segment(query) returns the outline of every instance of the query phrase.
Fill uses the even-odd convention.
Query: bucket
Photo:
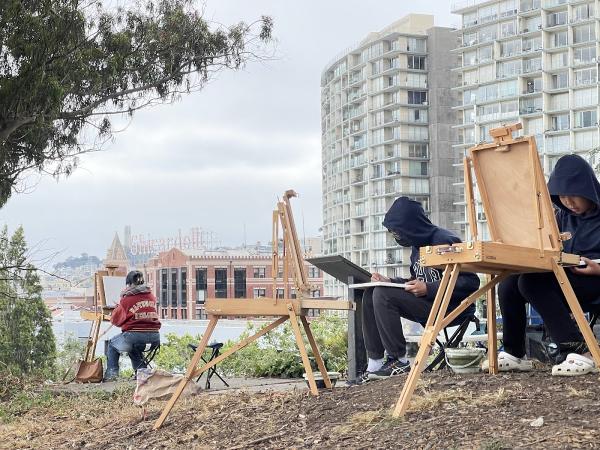
[[[447,348],[445,351],[445,358],[447,365],[451,368],[454,373],[462,374],[467,373],[478,373],[480,370],[480,363],[485,355],[485,349],[479,348]]]

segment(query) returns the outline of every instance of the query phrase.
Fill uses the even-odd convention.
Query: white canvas
[[[125,277],[121,276],[104,276],[102,278],[104,287],[106,302],[106,307],[116,307],[120,300],[120,295],[122,290],[126,287],[125,282]]]

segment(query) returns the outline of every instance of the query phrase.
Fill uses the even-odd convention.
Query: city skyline
[[[0,213],[0,223],[6,223],[11,231],[23,224],[28,245],[56,255],[51,264],[80,253],[103,256],[116,231],[121,231],[124,223],[153,236],[198,226],[215,231],[224,245],[238,245],[245,242],[268,241],[271,235],[271,213],[277,197],[292,187],[301,195],[293,204],[299,236],[316,236],[322,224],[321,178],[320,80],[322,71],[331,60],[370,32],[380,30],[392,21],[412,12],[434,14],[437,26],[450,26],[459,19],[451,14],[449,1],[422,1],[417,12],[411,4],[381,1],[376,9],[357,1],[318,3],[313,1],[284,5],[274,1],[256,1],[250,5],[243,1],[207,2],[204,15],[218,23],[232,24],[240,20],[254,21],[264,14],[273,16],[277,41],[277,59],[249,65],[243,71],[222,73],[202,91],[184,97],[174,105],[164,105],[141,111],[100,152],[82,156],[79,167],[70,178],[56,182],[50,177],[32,177],[26,193],[15,193]]]

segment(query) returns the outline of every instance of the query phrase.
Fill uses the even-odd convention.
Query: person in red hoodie
[[[119,374],[119,358],[121,353],[128,353],[135,373],[138,369],[146,367],[142,357],[142,350],[146,344],[160,344],[160,337],[159,330],[161,326],[157,311],[157,301],[150,288],[144,282],[143,274],[138,271],[130,271],[126,278],[126,287],[122,292],[119,304],[113,311],[111,317],[111,324],[121,328],[122,333],[110,339],[106,348],[107,368],[104,377],[104,381],[113,381]]]

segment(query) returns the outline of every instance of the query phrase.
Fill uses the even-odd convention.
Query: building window
[[[180,301],[180,305],[184,307],[188,306],[187,305],[187,268],[184,267],[180,269],[181,278]]]
[[[246,297],[246,268],[234,268],[234,298],[242,298]]]
[[[552,88],[554,89],[558,89],[567,88],[569,84],[568,79],[568,72],[566,71],[564,72],[563,72],[552,75]]]
[[[556,48],[565,46],[568,44],[568,40],[567,31],[561,31],[551,35],[551,37],[552,47]]]
[[[171,272],[171,281],[170,292],[171,306],[173,307],[177,306],[177,302],[178,298],[177,296],[178,286],[178,269],[172,267]]]
[[[418,161],[409,161],[409,175],[412,176],[427,176],[428,174],[428,162]]]
[[[196,294],[197,292],[196,303],[199,304],[203,304],[205,300],[207,288],[207,268],[196,268]]]
[[[551,117],[552,123],[552,130],[555,131],[568,130],[569,128],[569,114],[559,114],[561,115],[556,115]]]
[[[426,52],[426,39],[412,38],[408,38],[407,41],[407,51],[411,52],[424,53]]]
[[[160,278],[161,282],[160,298],[162,307],[166,307],[168,304],[168,270],[166,269],[162,269]]]
[[[589,47],[580,47],[574,49],[574,64],[583,64],[592,62],[596,62],[596,46],[591,46]]]
[[[580,21],[587,20],[595,16],[594,11],[594,3],[589,4],[574,6],[573,11],[573,21],[576,22]]]
[[[408,60],[408,69],[426,70],[426,57],[424,56],[409,55],[407,56]]]
[[[567,11],[558,11],[560,12],[556,12],[548,14],[548,27],[550,27],[564,25],[567,23]]]
[[[285,294],[285,290],[282,288],[277,288],[276,291],[276,297],[279,299],[283,299]]]
[[[227,268],[215,268],[215,298],[227,298]]]
[[[597,125],[597,110],[590,110],[588,111],[579,111],[575,113],[575,127],[589,127]]]
[[[171,309],[171,318],[174,319],[178,319],[178,315],[177,311],[179,310],[175,309]]]
[[[253,290],[253,294],[254,298],[257,298],[266,297],[266,289],[264,288],[254,288]]]
[[[428,158],[428,148],[427,144],[409,144],[408,149],[409,147],[409,155],[407,156],[414,158]]]
[[[186,309],[182,309],[181,312],[181,319],[186,320],[187,318],[187,311]]]
[[[408,91],[408,104],[423,104],[427,103],[427,92],[425,91]]]
[[[253,274],[254,278],[265,278],[266,276],[266,268],[264,267],[254,267]]]
[[[161,319],[167,319],[167,309],[165,308],[161,308]]]
[[[318,268],[312,265],[308,267],[308,277],[311,278],[317,278],[320,276],[320,272]]]
[[[589,42],[595,40],[595,24],[589,24],[578,27],[574,28],[574,43]]]
[[[575,85],[579,86],[584,85],[595,84],[597,79],[597,67],[592,67],[594,68],[590,68],[578,70],[574,72],[575,78]]]

